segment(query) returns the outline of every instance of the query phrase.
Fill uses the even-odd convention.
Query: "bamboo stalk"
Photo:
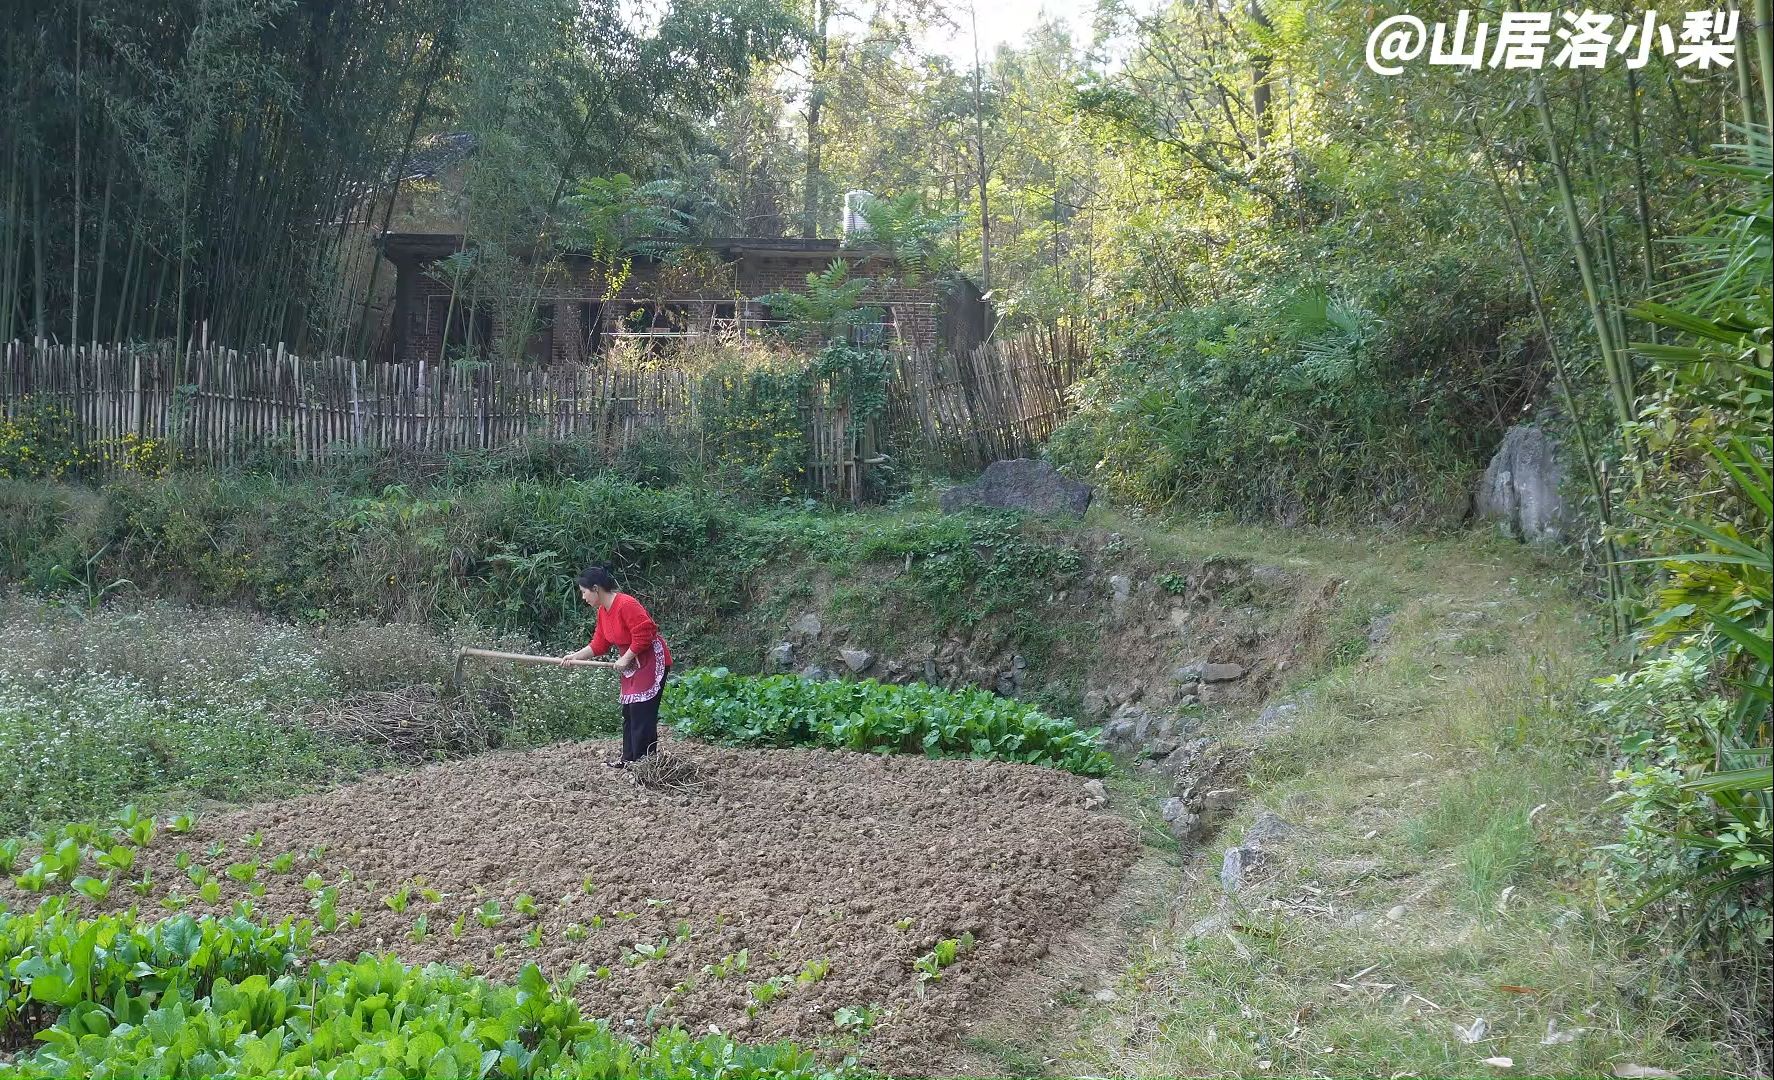
[[[1561,151],[1543,83],[1536,82],[1534,98],[1561,202],[1574,258],[1577,263],[1592,321],[1608,378],[1611,397],[1622,429],[1621,436],[1630,448],[1631,439],[1627,429],[1635,417],[1635,403],[1630,377],[1625,368],[1626,361],[1614,339],[1614,321],[1607,310],[1599,277],[1593,264],[1564,157]]]

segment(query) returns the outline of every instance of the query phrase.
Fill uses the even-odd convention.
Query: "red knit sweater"
[[[666,667],[671,664],[671,654],[651,617],[638,600],[626,593],[617,593],[610,606],[597,612],[595,630],[589,647],[594,655],[602,656],[612,651],[633,650],[637,659],[635,670],[621,679],[620,700],[625,704],[648,700],[660,691]]]

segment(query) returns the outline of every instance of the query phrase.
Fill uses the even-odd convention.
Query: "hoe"
[[[452,688],[461,691],[464,662],[467,658],[474,657],[523,663],[546,664],[560,666],[617,669],[617,662],[609,660],[591,660],[563,661],[556,656],[516,653],[465,647],[458,651],[452,679]]]
[[[698,779],[695,768],[689,761],[661,749],[654,751],[629,767],[627,776],[636,785],[681,794],[688,794],[702,790],[704,786]],[[521,663],[563,665],[559,657],[463,647],[458,651],[451,685],[457,694],[461,691],[464,662],[470,657]],[[564,661],[563,666],[616,669],[620,666],[610,660]]]

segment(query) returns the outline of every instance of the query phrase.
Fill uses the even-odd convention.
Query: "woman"
[[[597,612],[593,638],[586,647],[561,657],[562,664],[603,656],[616,647],[622,650],[616,661],[621,676],[619,697],[624,720],[623,754],[620,762],[606,762],[611,768],[623,768],[658,749],[657,724],[662,687],[671,665],[671,655],[648,611],[634,597],[621,591],[608,568],[594,565],[584,570],[577,578],[581,598]]]

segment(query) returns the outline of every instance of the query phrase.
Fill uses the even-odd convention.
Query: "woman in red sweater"
[[[671,666],[671,655],[652,618],[638,600],[620,590],[609,569],[595,565],[584,570],[576,580],[583,600],[597,612],[593,640],[585,647],[561,658],[563,662],[602,656],[616,648],[622,649],[616,661],[621,674],[619,695],[624,721],[622,761],[607,763],[619,769],[658,749],[658,718],[662,686]]]

